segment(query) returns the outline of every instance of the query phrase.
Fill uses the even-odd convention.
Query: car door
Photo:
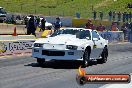
[[[98,59],[103,50],[104,46],[103,43],[102,38],[100,38],[99,34],[95,31],[91,31],[92,38],[93,44],[94,42],[93,49],[91,51],[91,56],[90,54],[91,60],[93,58],[94,59]]]

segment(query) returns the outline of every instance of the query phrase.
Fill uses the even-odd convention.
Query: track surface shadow
[[[78,69],[79,67],[80,65],[81,67],[81,62],[75,61],[46,61],[41,67],[37,62],[35,63],[30,63],[26,65],[23,66],[27,66],[38,67],[47,68],[60,69]],[[88,66],[96,65],[97,64],[93,63]]]

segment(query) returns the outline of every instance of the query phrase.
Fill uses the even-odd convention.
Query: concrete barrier
[[[104,32],[99,32],[99,33],[103,38],[108,40],[110,42],[123,42],[124,40],[124,35],[122,31],[108,31]]]
[[[18,35],[19,34],[23,35],[27,33],[27,28],[26,30],[25,25],[20,25],[6,24],[0,24],[0,35],[4,34],[8,34],[8,35],[13,33],[14,31],[15,26],[16,27],[16,31]]]

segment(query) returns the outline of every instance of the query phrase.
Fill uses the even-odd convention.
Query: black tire
[[[99,64],[106,63],[107,61],[108,54],[108,50],[106,46],[103,50],[102,54],[101,55],[102,58],[97,60]]]
[[[90,50],[88,49],[86,49],[84,53],[83,58],[82,67],[87,67],[89,65],[90,59]]]
[[[45,59],[37,58],[37,62],[40,66],[44,65]]]

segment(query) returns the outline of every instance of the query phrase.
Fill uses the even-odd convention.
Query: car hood
[[[65,34],[66,35],[60,34],[62,35],[58,35],[54,37],[43,38],[39,39],[36,41],[34,42],[36,43],[40,43],[53,44],[62,44],[65,45],[63,44],[68,45],[80,45],[86,43],[86,39],[82,39],[76,38],[76,36],[75,35]]]

